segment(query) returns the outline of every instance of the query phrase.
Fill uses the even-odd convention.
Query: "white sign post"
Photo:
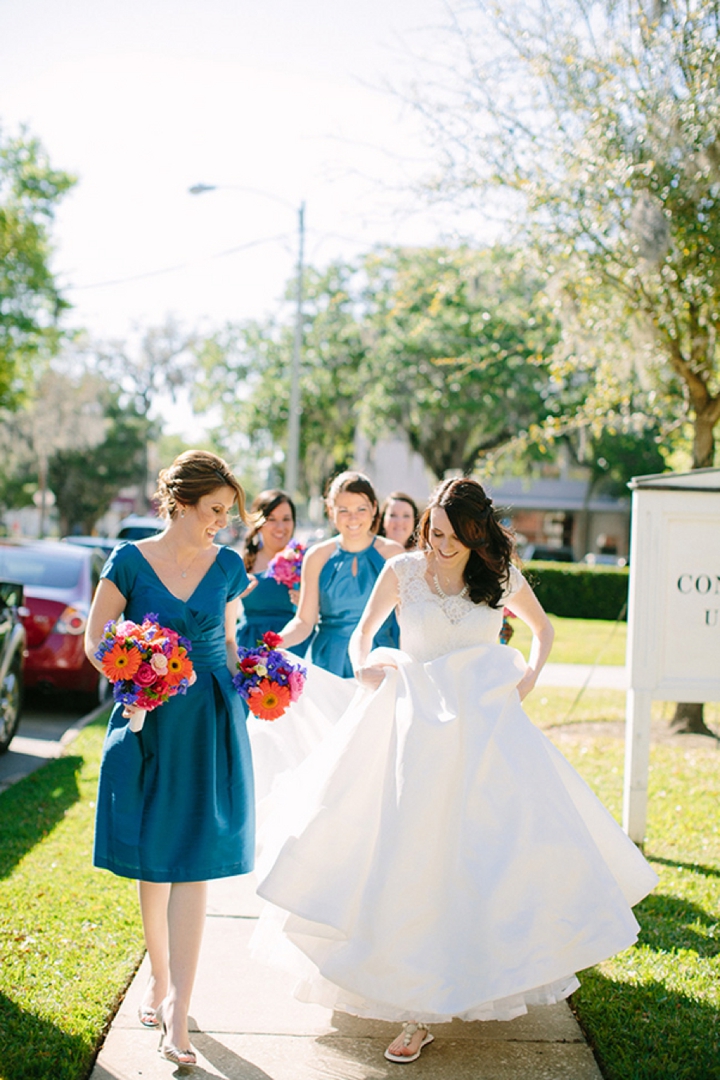
[[[626,740],[623,827],[633,841],[641,845],[645,836],[650,742],[650,713],[652,700],[699,703],[720,700],[720,469],[704,469],[682,474],[660,474],[634,478],[629,485],[632,491],[632,518],[627,651],[628,685],[626,711]]]

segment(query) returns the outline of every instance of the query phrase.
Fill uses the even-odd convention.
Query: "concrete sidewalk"
[[[198,1067],[179,1069],[156,1053],[160,1035],[139,1025],[137,1010],[147,978],[147,958],[142,964],[113,1023],[90,1078],[94,1080],[169,1080],[170,1076],[235,1080],[379,1080],[415,1077],[419,1080],[602,1080],[599,1069],[567,1004],[535,1008],[527,1015],[510,1022],[454,1023],[435,1027],[436,1041],[424,1049],[421,1058],[407,1067],[387,1062],[382,1055],[400,1025],[359,1019],[316,1006],[299,1004],[292,996],[292,979],[249,958],[248,944],[260,907],[251,876],[211,882],[204,943],[192,1006],[192,1042],[198,1054]]]
[[[594,665],[559,663],[549,662],[541,671],[537,683],[537,687],[573,687],[591,689],[609,689],[626,690],[628,685],[626,667],[615,665]]]

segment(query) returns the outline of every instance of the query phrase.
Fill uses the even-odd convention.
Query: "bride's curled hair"
[[[471,551],[463,574],[470,600],[477,604],[484,603],[493,608],[500,608],[503,595],[507,587],[514,546],[513,535],[501,522],[491,500],[478,482],[468,478],[452,478],[442,482],[434,491],[420,521],[419,530],[421,548],[430,549],[430,513],[435,507],[444,510],[459,541]]]

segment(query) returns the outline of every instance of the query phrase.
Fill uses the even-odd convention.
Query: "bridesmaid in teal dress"
[[[340,535],[311,547],[304,559],[298,612],[281,631],[284,647],[288,648],[307,639],[317,626],[316,633],[311,645],[310,658],[313,663],[342,677],[351,678],[353,673],[348,653],[348,644],[376,581],[388,558],[404,551],[400,544],[376,535],[379,522],[378,502],[370,480],[361,473],[348,471],[333,479],[326,498],[327,514]],[[374,646],[397,647],[399,638],[396,618],[393,612],[377,633]]]
[[[106,623],[122,615],[139,623],[147,613],[191,641],[196,682],[187,691],[148,713],[138,734],[127,723],[133,708],[116,705],[110,719],[100,771],[94,863],[119,875],[138,879],[140,903],[151,974],[139,1012],[142,1025],[163,1028],[162,1054],[177,1065],[196,1064],[188,1033],[188,1012],[205,919],[206,880],[250,872],[254,853],[254,802],[252,766],[243,708],[230,680],[235,668],[235,631],[239,595],[248,587],[248,576],[238,553],[214,543],[215,534],[227,525],[228,514],[235,505],[244,519],[244,492],[224,460],[204,451],[188,451],[160,473],[157,497],[168,527],[158,536],[118,545],[106,564],[88,620],[85,649],[92,663]]]
[[[268,574],[268,565],[272,558],[284,549],[293,538],[296,522],[295,506],[287,493],[279,489],[262,491],[254,500],[250,508],[251,528],[245,540],[244,562],[247,572],[257,579],[257,585],[245,596],[241,597],[242,609],[237,629],[237,645],[246,648],[253,648],[267,630],[278,632],[294,616],[299,596],[299,587],[291,590]],[[310,640],[293,647],[291,652],[304,657]]]

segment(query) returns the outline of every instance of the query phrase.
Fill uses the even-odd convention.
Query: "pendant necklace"
[[[469,590],[466,582],[459,593],[448,596],[441,587],[436,571],[433,575],[433,581],[437,594],[444,600],[455,599],[459,599],[465,596]]]

